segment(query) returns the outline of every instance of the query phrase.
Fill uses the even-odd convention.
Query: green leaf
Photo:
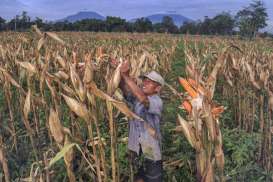
[[[66,153],[67,152],[73,147],[77,144],[76,143],[73,143],[65,145],[64,146],[56,155],[53,159],[52,158],[49,164],[49,168],[50,167],[62,158],[63,158]]]

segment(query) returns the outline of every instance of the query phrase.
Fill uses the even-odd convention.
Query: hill
[[[105,20],[105,17],[95,12],[86,11],[83,11],[79,12],[76,14],[68,16],[60,20],[57,21],[63,21],[74,22],[79,21],[85,19],[92,19]]]

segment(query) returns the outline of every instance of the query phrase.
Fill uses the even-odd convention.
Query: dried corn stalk
[[[203,82],[204,78],[200,77],[197,81],[195,75],[202,75],[196,70],[191,69],[191,72],[187,74],[193,76],[187,79],[179,78],[180,84],[182,85],[188,96],[184,99],[186,99],[182,104],[182,108],[188,112],[190,122],[185,120],[178,114],[178,120],[182,131],[185,136],[191,145],[196,151],[197,179],[199,181],[203,181],[210,182],[215,180],[215,174],[214,172],[216,168],[220,171],[220,178],[223,182],[224,156],[222,148],[222,138],[220,129],[219,124],[219,116],[223,111],[223,107],[215,107],[212,100],[214,94],[216,79],[217,74],[219,69],[223,66],[224,61],[224,57],[222,54],[219,59],[218,59],[207,80],[205,83]],[[191,61],[189,68],[194,68],[195,61]],[[201,85],[202,82],[205,85]],[[215,163],[217,164],[215,167]]]

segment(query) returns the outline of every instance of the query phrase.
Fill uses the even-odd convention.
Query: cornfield
[[[120,64],[127,59],[131,65],[130,75],[136,79],[138,84],[142,84],[139,76],[151,70],[156,70],[166,77],[172,70],[172,58],[177,50],[178,44],[183,44],[186,63],[185,69],[187,74],[178,79],[186,92],[179,93],[177,83],[169,83],[161,95],[165,97],[171,96],[183,101],[182,109],[188,111],[182,115],[178,113],[178,124],[175,129],[178,134],[183,134],[189,143],[196,151],[195,159],[196,177],[197,181],[225,181],[224,160],[224,151],[221,130],[221,115],[230,109],[235,113],[232,119],[237,127],[250,133],[255,131],[258,124],[258,131],[261,135],[257,160],[266,171],[272,171],[272,150],[273,72],[273,52],[269,48],[273,44],[262,40],[254,42],[247,42],[235,39],[196,37],[182,37],[158,34],[146,34],[63,32],[57,34],[52,32],[41,32],[37,27],[33,27],[33,31],[26,33],[5,32],[0,34],[0,83],[1,87],[0,156],[1,172],[5,181],[77,181],[129,181],[130,171],[121,167],[119,143],[126,143],[127,122],[131,118],[139,118],[127,107],[119,87],[120,77],[119,66],[115,67],[110,63],[114,61]],[[214,100],[215,92],[233,103],[233,107],[229,108],[221,105]],[[165,166],[180,166],[181,160],[165,161]],[[57,178],[60,172],[64,173],[65,179]],[[218,83],[221,78],[225,83]]]
[[[177,129],[183,132],[187,139],[196,151],[196,157],[197,177],[198,181],[214,181],[216,178],[214,172],[217,168],[218,174],[218,180],[225,181],[223,176],[224,164],[224,156],[222,146],[222,137],[219,117],[226,108],[212,101],[215,91],[216,84],[219,77],[223,77],[226,83],[221,88],[222,92],[221,95],[226,99],[232,101],[233,107],[228,109],[234,109],[234,119],[239,128],[253,133],[255,122],[259,122],[259,130],[261,137],[257,159],[268,172],[272,171],[272,126],[273,96],[272,91],[273,87],[272,76],[273,71],[272,50],[268,49],[267,45],[262,45],[262,42],[253,44],[248,42],[232,41],[223,39],[201,40],[198,39],[192,42],[185,38],[185,53],[188,63],[186,69],[188,80],[180,78],[180,82],[186,92],[182,106],[188,113],[188,122],[178,114],[178,120],[181,125]]]
[[[19,180],[31,181],[42,180],[49,181],[54,178],[54,164],[63,157],[69,181],[86,181],[86,179],[96,181],[119,181],[121,174],[119,170],[117,147],[118,142],[116,120],[128,120],[122,117],[121,112],[130,118],[134,117],[138,118],[126,105],[118,88],[120,78],[119,67],[113,68],[110,63],[114,60],[120,63],[128,59],[132,64],[131,76],[137,78],[151,69],[165,72],[170,71],[169,59],[175,50],[178,40],[165,36],[158,35],[148,40],[143,36],[116,34],[62,33],[63,39],[51,32],[42,33],[39,29],[33,26],[33,32],[24,34],[10,33],[3,33],[0,47],[1,53],[1,83],[3,98],[3,105],[8,113],[2,111],[3,115],[7,114],[7,118],[1,124],[1,161],[6,181],[11,181],[10,172],[7,166],[7,153],[14,153],[20,161],[25,157],[32,161],[31,168],[22,171],[24,178]],[[28,146],[32,148],[29,155],[21,150],[28,150]],[[74,172],[75,164],[77,164],[79,175]],[[105,158],[110,149],[110,158]],[[26,177],[26,173],[31,174]]]

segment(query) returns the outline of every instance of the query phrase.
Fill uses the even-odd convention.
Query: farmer
[[[142,77],[142,86],[138,87],[136,83],[129,75],[129,70],[130,66],[128,60],[122,64],[121,69],[121,76],[122,78],[120,86],[129,105],[134,112],[145,121],[134,119],[129,122],[129,135],[128,139],[129,159],[134,168],[138,168],[137,174],[135,180],[139,182],[143,181],[148,182],[162,182],[162,172],[163,170],[162,165],[161,144],[160,121],[163,104],[161,99],[159,95],[160,91],[164,84],[164,79],[157,72],[153,71],[146,75]],[[144,166],[139,160],[141,155],[145,156],[144,157]]]

